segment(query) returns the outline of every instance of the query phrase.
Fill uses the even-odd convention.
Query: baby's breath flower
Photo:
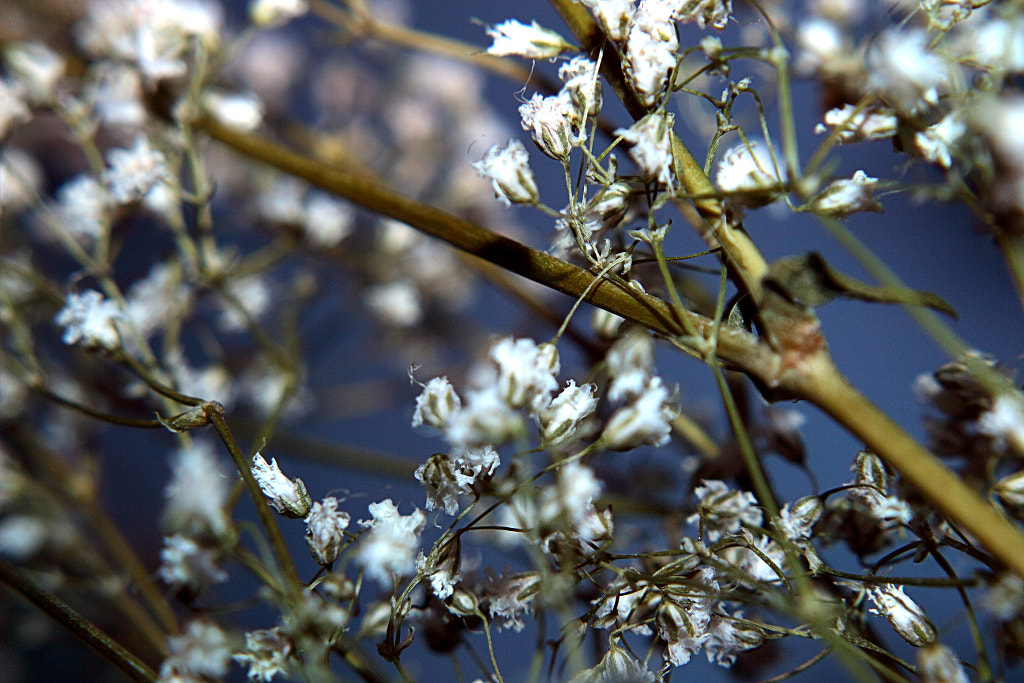
[[[774,160],[766,147],[752,142],[735,146],[726,151],[719,163],[715,178],[716,184],[720,190],[734,194],[728,199],[743,205],[753,207],[761,206],[774,200],[777,195],[781,181],[775,169]]]
[[[552,344],[542,344],[538,346],[533,340],[524,338],[516,340],[507,336],[491,346],[489,357],[498,370],[497,384],[499,393],[508,406],[515,408],[530,406],[536,410],[549,404],[551,393],[559,386],[555,378],[560,368],[556,346]]]
[[[518,632],[522,630],[525,625],[521,617],[529,611],[532,600],[541,578],[535,571],[519,574],[507,574],[500,577],[492,573],[488,577],[485,587],[485,594],[488,600],[491,617],[502,617],[501,628],[510,628]]]
[[[61,185],[56,194],[57,204],[52,206],[56,219],[72,236],[81,241],[90,242],[102,234],[108,224],[108,212],[112,201],[106,188],[91,175],[82,174]]]
[[[645,390],[654,367],[655,351],[654,340],[646,330],[634,329],[617,340],[606,355],[606,363],[608,372],[612,379],[608,393],[609,399],[614,402],[636,398]]]
[[[169,657],[161,664],[160,681],[189,680],[198,680],[202,677],[220,678],[226,675],[231,652],[230,645],[226,634],[216,624],[194,620],[188,626],[184,634],[168,638]]]
[[[534,141],[543,152],[556,160],[567,161],[572,148],[582,143],[586,136],[579,114],[569,92],[562,90],[559,94],[545,97],[538,92],[519,107],[523,129],[531,132]]]
[[[108,168],[105,175],[105,180],[111,196],[118,203],[128,203],[142,198],[158,181],[170,179],[171,175],[166,163],[166,159],[162,152],[152,148],[147,137],[138,135],[132,148],[126,149],[113,149],[107,153]]]
[[[230,480],[223,474],[211,447],[205,442],[193,441],[191,445],[178,451],[172,461],[172,476],[165,492],[167,503],[164,513],[164,524],[170,532],[182,534],[193,538],[215,540],[221,538],[230,531],[229,521],[224,512],[230,492]]]
[[[882,212],[884,207],[872,196],[872,191],[879,179],[866,176],[863,170],[857,170],[851,179],[835,180],[811,200],[810,205],[812,210],[824,214],[836,216],[844,216],[861,211],[869,211]]]
[[[160,578],[175,590],[186,588],[197,592],[214,583],[222,582],[228,580],[228,574],[218,566],[218,552],[212,549],[202,547],[190,538],[177,534],[164,538],[164,546],[160,552],[161,565],[158,571]]]
[[[349,526],[350,518],[349,514],[338,509],[338,500],[334,497],[325,497],[322,502],[313,503],[305,520],[307,524],[306,541],[312,555],[319,564],[326,566],[334,562],[337,557],[344,539],[344,531]]]
[[[858,112],[856,107],[850,103],[841,107],[827,111],[823,118],[824,123],[815,126],[815,133],[822,134],[828,132],[829,128],[839,130],[838,139],[844,143],[860,142],[864,140],[881,139],[892,137],[897,131],[897,117],[889,108],[882,108],[863,110]]]
[[[381,586],[390,587],[394,577],[409,576],[415,571],[415,560],[419,544],[419,536],[426,522],[426,514],[417,508],[411,515],[402,516],[390,498],[380,502],[370,504],[368,509],[373,519],[366,521],[360,520],[359,524],[370,531],[361,537],[355,560],[369,577],[375,579]]]
[[[917,132],[914,137],[915,145],[925,159],[949,170],[952,164],[951,150],[958,140],[963,136],[967,129],[966,124],[958,113],[952,112],[937,123],[922,131]]]
[[[624,71],[640,101],[644,106],[651,107],[657,102],[667,84],[669,74],[676,65],[678,41],[674,26],[664,10],[656,7],[657,2],[642,1],[637,11],[632,18],[626,42],[624,60]]]
[[[617,41],[621,41],[626,37],[630,19],[635,12],[634,0],[580,0],[581,4],[589,8],[597,21],[609,39]]]
[[[220,123],[228,127],[245,132],[255,131],[262,122],[264,110],[263,104],[254,93],[227,93],[211,90],[203,92],[203,104],[208,112]]]
[[[719,603],[718,612],[712,614],[708,629],[708,638],[704,645],[705,654],[709,662],[714,662],[725,668],[731,667],[734,663],[738,654],[744,651],[758,647],[765,641],[764,634],[756,628],[741,622],[743,614],[738,611],[731,617],[725,614],[724,603]]]
[[[426,463],[416,468],[414,477],[427,488],[427,501],[425,506],[428,511],[439,508],[449,515],[454,516],[459,512],[458,495],[472,493],[471,487],[476,478],[476,473],[461,466],[460,462],[441,452],[431,456]]]
[[[696,22],[702,30],[709,25],[718,30],[723,30],[726,26],[732,10],[731,0],[689,0],[682,2],[677,17],[681,23]]]
[[[674,114],[658,112],[646,116],[635,123],[628,129],[615,130],[615,134],[622,137],[623,141],[631,144],[630,154],[644,178],[663,184],[669,192],[675,187],[675,176],[673,170],[673,158],[671,140],[671,133],[674,122]]]
[[[549,406],[538,412],[541,438],[546,448],[563,444],[573,438],[580,423],[596,409],[598,401],[594,394],[597,386],[588,383],[577,387],[574,380],[569,380],[567,385]]]
[[[469,448],[489,444],[501,444],[521,434],[525,426],[520,413],[511,409],[499,389],[497,383],[493,383],[481,389],[468,391],[466,401],[463,407],[452,415],[445,428],[445,437],[452,446],[459,448]]]
[[[503,148],[496,145],[490,148],[482,160],[472,165],[481,176],[491,180],[496,197],[508,207],[513,203],[522,204],[532,204],[539,201],[539,194],[532,170],[529,165],[529,155],[522,143],[517,140],[510,140],[507,146]]]
[[[962,664],[951,649],[939,642],[922,648],[917,651],[917,672],[921,683],[969,683],[969,679]]]
[[[563,89],[569,93],[578,110],[588,118],[596,117],[601,109],[603,100],[602,91],[602,83],[599,68],[599,64],[584,56],[577,56],[560,67],[558,73],[559,77],[564,83]]]
[[[409,279],[403,278],[395,281],[369,287],[365,290],[363,296],[365,304],[385,323],[398,327],[413,327],[423,321],[424,313],[422,297],[415,283]]]
[[[304,0],[252,0],[250,4],[249,13],[251,21],[257,26],[274,26],[283,24],[294,18],[300,17],[308,12],[308,3]]]
[[[814,524],[821,518],[824,508],[821,498],[817,496],[806,496],[791,504],[786,504],[780,512],[779,521],[779,528],[791,542],[799,542],[810,538]]]
[[[504,56],[516,55],[533,59],[552,59],[564,51],[573,49],[572,45],[566,42],[558,33],[542,27],[534,20],[529,27],[516,20],[510,19],[494,27],[486,29],[487,34],[493,38],[493,43],[486,51],[489,55]]]
[[[939,93],[948,87],[950,66],[939,56],[930,50],[928,34],[923,30],[912,28],[908,29],[890,29],[882,32],[872,43],[864,59],[869,72],[868,87],[883,97],[889,104],[903,111],[914,112],[937,103]]]
[[[698,501],[698,512],[687,518],[687,522],[692,525],[703,524],[704,538],[705,543],[711,544],[726,536],[737,534],[743,525],[758,526],[762,523],[763,515],[753,494],[749,492],[731,489],[725,482],[718,480],[705,480],[694,491]]]
[[[280,627],[250,631],[245,634],[245,649],[241,652],[231,655],[234,660],[243,665],[248,665],[248,678],[253,681],[261,681],[268,683],[278,674],[286,675],[288,660],[294,649],[293,643],[282,631]]]
[[[10,79],[0,77],[0,139],[1,141],[16,124],[23,123],[31,119],[31,111],[24,100],[24,87]]]
[[[5,47],[5,60],[11,72],[24,86],[27,97],[34,102],[46,102],[52,100],[56,93],[58,84],[65,74],[65,59],[41,43],[14,43]]]
[[[271,506],[286,517],[299,518],[305,517],[309,513],[312,502],[304,484],[301,479],[291,480],[282,473],[274,458],[269,465],[260,453],[256,453],[253,457],[253,475]]]
[[[903,592],[903,588],[892,584],[883,584],[871,587],[868,591],[868,597],[875,606],[869,611],[887,619],[897,633],[907,642],[916,647],[932,645],[936,641],[937,635],[936,629],[920,607]]]
[[[445,376],[432,378],[424,385],[422,393],[416,398],[416,408],[412,420],[412,426],[416,427],[425,424],[440,430],[444,430],[449,420],[461,407],[461,400],[449,380]]]
[[[124,320],[124,314],[113,301],[104,298],[102,294],[90,289],[80,294],[68,293],[64,308],[59,311],[53,319],[56,324],[64,327],[63,342],[69,345],[80,343],[88,347],[114,350],[120,347],[121,341],[117,326],[118,321]]]
[[[671,430],[670,420],[677,414],[671,403],[671,395],[659,377],[651,377],[647,382],[646,387],[635,400],[612,415],[601,437],[602,443],[611,450],[627,450],[643,445],[662,446],[669,442]]]

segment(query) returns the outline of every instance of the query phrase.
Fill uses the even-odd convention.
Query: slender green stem
[[[132,680],[143,682],[154,682],[158,679],[156,673],[134,655],[56,596],[44,590],[5,559],[0,558],[0,580],[22,595],[42,611],[66,628],[105,658],[109,660]]]

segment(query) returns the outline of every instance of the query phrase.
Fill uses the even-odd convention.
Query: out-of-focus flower
[[[810,207],[816,212],[836,216],[846,216],[855,212],[866,211],[883,212],[883,206],[872,196],[872,190],[879,180],[867,176],[861,169],[854,173],[851,179],[843,179],[834,181],[830,184],[810,201]]]
[[[292,19],[302,16],[308,12],[308,3],[304,0],[251,0],[249,10],[250,18],[255,25],[263,27],[281,25]]]
[[[542,27],[534,20],[529,27],[516,20],[510,19],[485,31],[493,39],[493,43],[486,51],[489,55],[504,56],[516,55],[533,59],[552,59],[564,51],[573,49],[572,45],[565,41],[558,33]]]
[[[950,67],[945,60],[930,49],[928,33],[919,29],[886,29],[873,41],[866,54],[865,61],[868,71],[868,88],[881,96],[891,105],[904,112],[915,112],[937,103],[939,94],[948,87]]]
[[[762,523],[763,515],[753,494],[749,492],[732,489],[725,482],[717,480],[705,480],[694,491],[698,501],[698,512],[687,518],[687,522],[692,525],[703,524],[703,536],[705,543],[712,544],[727,536],[738,534],[744,525],[758,526]]]
[[[620,41],[626,37],[630,19],[635,12],[634,0],[580,0],[581,4],[585,5],[592,13],[604,32],[611,40]]]
[[[558,388],[556,377],[560,367],[556,346],[550,343],[538,345],[531,339],[515,339],[508,337],[498,341],[491,346],[489,356],[498,371],[496,382],[499,394],[509,407],[516,408],[528,406],[534,411],[549,404],[551,393]]]
[[[360,540],[356,560],[368,577],[375,579],[381,586],[390,587],[394,578],[411,575],[415,570],[415,560],[419,546],[419,536],[426,522],[426,514],[417,508],[411,515],[402,516],[390,498],[380,502],[371,504],[368,509],[373,519],[366,521],[360,520],[359,524],[370,530]]]
[[[922,683],[969,683],[970,679],[967,675],[964,667],[951,649],[939,642],[922,648],[917,651],[917,672]]]
[[[31,119],[31,111],[24,100],[24,91],[23,87],[9,79],[0,77],[0,141],[4,138],[14,125],[25,122]]]
[[[766,146],[759,145],[755,142],[735,146],[726,151],[719,162],[715,177],[715,182],[719,189],[730,194],[728,201],[751,207],[762,206],[773,201],[778,195],[782,180],[775,167],[775,163]]]
[[[216,624],[194,620],[188,626],[184,634],[168,638],[169,655],[161,665],[160,674],[160,681],[182,681],[197,680],[204,677],[219,678],[226,675],[231,654],[230,644],[226,635]]]
[[[208,112],[220,123],[228,127],[245,132],[255,131],[263,121],[264,105],[254,93],[228,93],[212,90],[208,90],[203,93],[203,104]]]
[[[171,180],[171,174],[167,166],[166,159],[162,152],[153,148],[145,135],[138,135],[131,149],[111,149],[107,154],[108,168],[105,174],[105,180],[111,196],[117,203],[128,203],[142,198],[157,182]]]
[[[545,154],[559,161],[567,161],[572,148],[581,144],[586,138],[586,132],[582,124],[581,116],[570,93],[563,89],[559,94],[546,97],[537,92],[519,108],[523,129],[530,132],[534,141]]]
[[[967,126],[958,113],[954,112],[947,115],[937,123],[922,131],[915,133],[914,139],[915,145],[925,159],[949,170],[952,164],[951,150],[967,130]]]
[[[248,666],[248,678],[253,681],[260,681],[268,683],[278,674],[286,675],[288,661],[294,649],[292,641],[285,635],[280,627],[250,631],[245,634],[245,650],[232,655],[233,659],[240,664]]]
[[[24,87],[27,98],[31,101],[40,103],[52,100],[57,92],[57,86],[65,72],[65,59],[42,44],[35,43],[11,43],[4,49],[5,60],[10,71]]]
[[[662,112],[650,114],[635,123],[628,129],[620,129],[614,132],[626,142],[631,144],[630,155],[645,178],[663,184],[670,193],[675,186],[671,133],[674,122],[674,115]]]
[[[653,377],[648,380],[646,387],[632,403],[619,409],[609,420],[601,437],[602,443],[611,450],[626,450],[643,445],[662,446],[670,440],[671,420],[676,414],[676,410],[672,407],[670,392],[659,377]]]
[[[63,342],[69,345],[80,343],[88,347],[114,350],[120,347],[120,337],[117,327],[118,322],[124,320],[124,315],[115,302],[104,298],[102,294],[90,289],[80,294],[69,293],[64,306],[55,316],[54,321],[57,325],[64,327]]]
[[[462,402],[451,383],[446,377],[436,377],[429,380],[416,400],[416,408],[412,420],[412,426],[416,427],[425,424],[443,431],[452,415],[460,409]]]
[[[193,441],[191,445],[178,451],[172,458],[172,475],[164,493],[167,500],[163,518],[165,527],[172,533],[177,533],[199,540],[217,541],[230,531],[229,520],[224,512],[230,492],[230,480],[222,472],[211,447],[203,441]]]
[[[218,552],[214,549],[202,547],[192,539],[178,534],[164,538],[164,546],[160,552],[161,565],[158,571],[160,578],[175,590],[186,588],[197,592],[214,583],[219,583],[228,580],[228,574],[218,566]]]
[[[838,136],[839,142],[848,143],[859,142],[864,140],[881,139],[892,137],[897,132],[897,117],[890,109],[884,108],[871,109],[858,111],[854,105],[848,104],[841,107],[827,111],[823,118],[823,123],[815,126],[815,133],[822,134],[828,132],[831,128],[839,131]]]

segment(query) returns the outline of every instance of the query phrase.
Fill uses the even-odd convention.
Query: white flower
[[[952,166],[951,149],[967,130],[966,124],[956,112],[952,112],[937,123],[922,131],[917,132],[914,137],[915,145],[925,159],[948,169]]]
[[[630,400],[640,395],[645,389],[654,367],[655,347],[652,337],[647,331],[635,329],[618,339],[606,355],[606,366],[612,379],[607,396],[611,401]]]
[[[844,216],[861,211],[869,211],[882,212],[884,207],[872,196],[872,191],[879,179],[866,176],[863,170],[857,170],[851,179],[843,179],[834,181],[811,200],[810,205],[814,211],[824,214],[838,216]]]
[[[4,188],[0,195],[0,208],[16,212],[33,205],[42,190],[44,177],[42,167],[36,159],[17,147],[6,146],[0,154],[0,188]]]
[[[31,119],[31,111],[24,100],[23,86],[0,76],[0,141],[4,138],[9,130],[16,124],[25,122]]]
[[[110,206],[110,198],[105,187],[90,175],[82,174],[61,185],[56,194],[57,203],[53,208],[55,218],[73,236],[84,241],[91,241],[100,235],[108,225],[108,213]]]
[[[303,15],[308,12],[308,3],[304,0],[252,0],[250,4],[249,13],[251,21],[257,26],[276,26]]]
[[[87,347],[114,350],[120,347],[120,337],[116,323],[124,319],[124,315],[115,302],[105,299],[102,294],[90,288],[81,294],[69,293],[64,306],[55,316],[54,322],[64,328],[63,343],[70,345],[81,343]]]
[[[761,206],[772,201],[778,191],[781,182],[771,155],[767,147],[752,142],[735,146],[727,150],[719,162],[715,178],[716,184],[721,191],[735,194],[729,199],[751,207]]]
[[[41,43],[14,43],[7,46],[5,51],[6,62],[12,74],[24,85],[27,97],[34,102],[48,102],[55,96],[58,84],[65,73],[65,59]]]
[[[868,591],[868,597],[875,606],[869,611],[887,619],[897,633],[907,642],[916,647],[928,646],[936,642],[937,634],[936,629],[920,607],[903,592],[903,588],[892,584],[883,584],[871,587]]]
[[[227,127],[246,132],[254,131],[262,123],[264,111],[263,103],[254,93],[226,93],[212,90],[208,90],[203,93],[202,101],[205,108],[217,121]]]
[[[935,644],[919,649],[917,653],[917,672],[921,683],[969,683],[970,679],[965,672],[964,666],[958,659],[951,649],[940,643]]]
[[[992,437],[998,446],[1004,446],[1008,443],[1012,444],[1018,449],[1024,452],[1024,399],[1017,393],[1005,392],[996,397],[990,410],[983,413],[978,420],[978,431]]]
[[[353,232],[355,213],[351,204],[323,192],[315,191],[307,194],[302,207],[301,223],[308,241],[315,246],[327,248],[336,246]]]
[[[674,26],[666,10],[656,7],[659,3],[642,0],[630,23],[626,44],[623,67],[641,103],[649,108],[658,100],[667,83],[669,73],[676,66],[678,41]]]
[[[800,49],[794,65],[797,71],[805,75],[809,75],[815,71],[843,58],[848,52],[849,48],[842,32],[832,21],[818,16],[812,16],[800,23],[797,29],[797,44]]]
[[[449,420],[461,407],[461,400],[449,380],[444,376],[429,380],[416,400],[416,408],[412,420],[412,426],[416,427],[425,424],[444,431]]]
[[[126,302],[127,316],[141,336],[146,338],[162,327],[168,319],[174,319],[189,309],[192,302],[192,291],[181,282],[180,270],[166,262],[153,265],[146,277],[133,283],[126,294]]]
[[[441,600],[445,600],[453,595],[456,583],[462,578],[457,569],[458,553],[454,551],[454,546],[444,546],[444,558],[438,563],[429,565],[429,558],[421,553],[417,557],[416,563],[418,571],[429,577],[433,593]]]
[[[563,90],[569,93],[578,110],[589,118],[596,117],[600,111],[603,101],[602,83],[600,73],[600,65],[584,56],[580,55],[559,67],[558,76],[564,83]]]
[[[422,298],[418,289],[413,281],[405,278],[391,282],[372,286],[365,289],[363,296],[365,304],[385,323],[399,327],[412,327],[418,324],[423,320],[424,314]]]
[[[798,543],[810,538],[814,524],[821,518],[824,508],[821,498],[817,496],[807,496],[791,504],[786,504],[780,512],[778,523],[779,528],[789,540]]]
[[[949,65],[939,56],[929,49],[929,35],[924,30],[911,28],[906,30],[894,29],[885,30],[872,42],[865,57],[865,62],[869,72],[868,87],[882,96],[889,104],[903,111],[912,112],[937,103],[939,92],[946,89],[949,81]]]
[[[559,94],[546,97],[537,92],[519,108],[523,129],[529,131],[538,147],[548,156],[561,161],[566,161],[572,148],[581,144],[586,138],[586,132],[583,126],[583,121],[570,92],[563,89]]]
[[[497,385],[499,394],[509,407],[518,408],[529,406],[536,410],[549,404],[551,393],[559,387],[555,378],[560,368],[557,351],[553,344],[543,344],[539,346],[531,339],[514,339],[508,337],[500,340],[491,346],[489,357],[498,370]]]
[[[250,680],[268,683],[278,674],[286,675],[288,660],[293,651],[292,641],[283,633],[280,627],[251,631],[245,634],[245,650],[231,656],[235,661],[249,667],[248,676]]]
[[[367,576],[374,579],[383,587],[390,587],[394,577],[408,576],[415,571],[415,560],[419,544],[419,536],[426,522],[426,514],[417,508],[411,515],[402,516],[390,498],[381,502],[370,504],[368,508],[373,520],[359,522],[362,526],[371,530],[361,538],[356,556],[357,563],[362,566]]]
[[[314,502],[305,520],[307,524],[306,542],[315,560],[320,564],[326,566],[331,564],[337,558],[341,545],[344,540],[344,530],[349,526],[350,518],[348,513],[338,510],[338,500],[334,497],[325,497],[322,502]]]
[[[529,155],[522,143],[516,140],[510,140],[507,146],[503,148],[496,145],[490,148],[482,160],[472,165],[481,176],[491,180],[496,197],[508,207],[511,203],[524,204],[536,203],[539,199],[538,189],[529,162]]]
[[[160,680],[197,680],[201,677],[219,678],[226,675],[231,654],[228,638],[220,628],[214,624],[198,621],[192,621],[183,635],[169,637],[167,645],[170,654],[160,667]]]
[[[219,583],[228,580],[228,574],[218,567],[218,553],[212,549],[202,547],[190,538],[177,534],[164,538],[164,546],[160,552],[161,565],[158,571],[160,578],[176,591],[184,587],[198,591],[214,583]]]
[[[500,444],[520,434],[524,428],[523,419],[518,412],[510,408],[499,391],[497,383],[492,383],[481,389],[468,391],[466,401],[462,408],[451,416],[445,428],[445,437],[452,446],[465,449],[488,444]]]
[[[147,137],[143,135],[138,135],[132,148],[128,149],[115,148],[107,153],[108,168],[105,174],[105,180],[111,196],[118,203],[128,203],[142,198],[157,182],[170,180],[171,176],[163,153],[152,148]]]
[[[698,512],[687,518],[687,522],[692,525],[703,524],[704,537],[705,543],[712,544],[725,537],[739,533],[743,526],[758,526],[762,523],[763,515],[753,494],[749,492],[734,490],[721,480],[705,480],[694,491],[698,501]]]
[[[272,302],[270,288],[260,272],[252,275],[232,279],[227,283],[226,287],[233,301],[226,300],[221,303],[223,307],[217,320],[220,327],[226,331],[238,331],[246,329],[250,319],[258,319],[269,307]]]
[[[305,517],[309,513],[312,502],[301,479],[291,480],[283,474],[273,457],[269,465],[260,453],[256,453],[253,457],[252,473],[271,506],[280,513],[288,517],[297,518]]]
[[[723,30],[726,26],[730,15],[732,11],[731,0],[688,0],[682,3],[677,16],[680,22],[685,23],[696,22],[702,30],[709,25],[719,30]]]
[[[569,380],[567,385],[549,406],[539,411],[540,434],[545,447],[561,445],[573,438],[580,423],[596,409],[598,400],[595,396],[596,386],[589,383],[577,387],[574,380]]]
[[[502,617],[504,621],[500,624],[502,628],[510,628],[518,632],[526,626],[520,617],[529,611],[535,590],[540,581],[540,577],[536,572],[498,576],[492,573],[486,578],[485,593],[489,600],[489,611],[492,617]]]
[[[659,377],[651,377],[642,393],[630,404],[620,409],[610,418],[601,437],[602,443],[611,450],[628,450],[641,445],[662,446],[670,441],[671,421],[677,413],[671,406],[669,392]]]
[[[629,21],[635,12],[634,0],[579,0],[582,4],[589,8],[600,26],[610,40],[621,41],[626,37]]]
[[[478,473],[457,460],[442,453],[431,455],[427,462],[417,467],[414,473],[415,478],[427,488],[427,501],[425,506],[428,511],[439,508],[452,517],[459,513],[459,495],[471,493],[473,484]]]
[[[172,472],[171,479],[165,490],[167,502],[163,517],[165,527],[171,532],[198,539],[217,540],[226,535],[230,529],[229,521],[224,512],[230,492],[230,480],[224,476],[209,445],[204,442],[194,441],[191,445],[178,451],[172,461]]]
[[[630,155],[645,178],[664,184],[669,192],[675,187],[671,133],[674,122],[674,115],[662,112],[658,112],[646,116],[633,124],[629,129],[616,129],[615,134],[622,137],[623,141],[631,144]]]
[[[815,133],[822,134],[827,132],[829,128],[839,130],[838,139],[844,143],[860,142],[864,140],[881,139],[892,137],[897,132],[897,117],[891,110],[884,108],[863,110],[858,112],[856,107],[850,103],[841,107],[827,111],[823,118],[824,123],[815,126]]]
[[[486,29],[487,34],[493,38],[493,43],[486,51],[490,55],[501,56],[516,55],[534,59],[548,59],[556,57],[563,51],[572,49],[572,45],[566,42],[558,33],[540,26],[536,21],[532,21],[529,27],[516,20],[510,19],[494,27]]]

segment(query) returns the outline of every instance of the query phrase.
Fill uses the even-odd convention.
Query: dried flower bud
[[[479,175],[490,180],[496,197],[508,207],[513,203],[522,204],[536,204],[539,200],[539,193],[533,173],[529,165],[529,155],[522,143],[517,140],[510,140],[506,147],[491,146],[482,160],[473,164]]]
[[[992,489],[992,493],[996,495],[1004,505],[1010,507],[1018,509],[1024,509],[1024,469],[999,480]]]
[[[568,384],[549,406],[539,412],[540,432],[545,447],[561,444],[572,438],[582,420],[595,411],[598,401],[594,394],[596,387],[592,384],[587,384],[577,387],[574,380],[569,380]]]
[[[461,401],[447,377],[438,377],[430,380],[416,401],[416,409],[412,421],[412,426],[416,427],[425,424],[443,430],[453,414],[461,408]]]
[[[872,613],[885,617],[892,627],[906,642],[916,647],[922,647],[934,644],[937,638],[937,633],[935,627],[922,610],[914,601],[904,594],[903,589],[893,584],[886,584],[870,588],[868,596],[876,608],[871,609]]]
[[[510,19],[485,31],[493,40],[493,44],[485,51],[489,54],[497,56],[506,56],[515,55],[535,59],[553,59],[566,50],[572,49],[572,45],[565,41],[558,33],[542,27],[534,20],[529,27],[516,20]]]
[[[301,479],[291,480],[282,473],[274,458],[269,465],[261,454],[257,453],[253,458],[253,464],[252,473],[271,506],[284,516],[294,518],[304,518],[310,511],[312,502],[304,484]]]
[[[811,200],[810,207],[815,211],[822,214],[834,216],[845,216],[857,212],[864,211],[883,212],[883,207],[872,195],[873,187],[878,184],[878,179],[869,177],[861,169],[854,173],[851,179],[842,179],[834,181]]]
[[[781,512],[779,522],[781,529],[790,540],[797,541],[809,538],[814,524],[821,518],[824,508],[821,498],[817,496],[805,496],[791,505],[787,504]]]
[[[166,428],[170,431],[180,433],[185,432],[198,427],[204,426],[209,423],[209,418],[203,406],[196,406],[185,412],[172,417],[165,420],[157,414],[157,420]]]
[[[345,512],[337,510],[338,500],[333,497],[327,497],[322,502],[314,503],[306,519],[307,527],[306,542],[315,560],[320,564],[325,566],[331,564],[337,557],[344,537],[343,533],[350,523],[350,516]]]
[[[479,606],[477,597],[471,593],[463,589],[455,589],[447,603],[446,603],[449,610],[455,614],[462,616],[471,616],[479,614]]]
[[[862,450],[857,455],[853,468],[856,474],[856,484],[873,487],[884,495],[888,488],[888,475],[882,461],[876,454],[869,450]]]

